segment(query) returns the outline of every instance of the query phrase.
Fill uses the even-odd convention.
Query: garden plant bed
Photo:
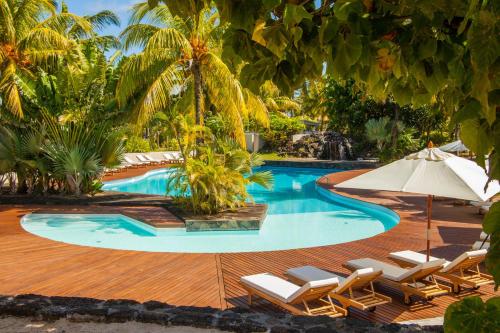
[[[263,204],[254,204],[250,203],[245,206],[211,215],[201,215],[190,212],[170,202],[167,209],[184,221],[187,231],[227,231],[250,230],[259,230],[266,216],[267,209],[267,205]]]

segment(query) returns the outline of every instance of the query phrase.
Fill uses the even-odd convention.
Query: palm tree
[[[239,82],[220,58],[221,48],[221,39],[224,27],[218,24],[218,14],[214,9],[206,8],[186,19],[172,16],[167,6],[163,5],[151,8],[146,1],[133,6],[133,13],[129,25],[121,35],[125,48],[136,47],[144,47],[143,52],[130,57],[125,65],[117,90],[118,101],[122,106],[132,98],[139,97],[135,107],[135,113],[138,123],[142,124],[155,113],[169,108],[175,96],[178,96],[177,109],[184,113],[194,113],[195,124],[203,125],[205,107],[211,105],[227,119],[232,128],[232,134],[240,145],[245,146],[243,122],[249,115],[267,126],[267,111],[262,103],[252,95],[242,89]]]
[[[88,20],[68,12],[57,12],[57,2],[53,0],[2,0],[0,4],[0,95],[2,99],[2,107],[12,114],[19,118],[23,117],[22,97],[33,95],[31,81],[35,76],[35,71],[40,67],[50,67],[55,65],[58,59],[65,57],[69,62],[77,49],[77,43],[67,35],[65,29],[70,23],[84,33],[91,31],[92,25]]]
[[[286,113],[291,111],[296,113],[296,112],[300,111],[301,107],[299,103],[291,98],[286,96],[282,95],[278,87],[271,81],[266,81],[260,88],[260,96],[269,111],[277,112]]]

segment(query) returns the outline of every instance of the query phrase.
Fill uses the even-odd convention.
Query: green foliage
[[[245,146],[244,121],[251,117],[265,126],[267,122],[267,112],[261,103],[255,103],[256,99],[242,88],[239,82],[220,57],[221,37],[225,28],[220,22],[217,10],[211,7],[211,3],[184,6],[176,2],[170,2],[151,9],[146,1],[134,5],[131,23],[121,34],[125,47],[139,46],[145,48],[142,52],[135,54],[126,60],[117,88],[117,95],[120,106],[135,101],[133,109],[134,120],[139,126],[145,124],[155,113],[170,109],[181,114],[193,116],[197,125],[203,125],[205,114],[209,109],[223,115],[230,126],[232,137],[243,147]],[[186,10],[182,16],[175,16],[179,10]]]
[[[490,235],[490,249],[495,249],[500,248],[500,202],[495,202],[490,208],[483,221],[483,227],[484,231]],[[493,276],[495,280],[495,288],[497,291],[500,284],[500,251],[489,250],[486,259],[486,266],[488,270]]]
[[[135,135],[131,135],[126,139],[125,146],[125,151],[128,152],[147,152],[151,151],[151,148],[149,140]]]
[[[233,141],[216,139],[207,128],[196,126],[188,127],[186,121],[181,118],[178,122],[178,136],[181,143],[183,156],[185,160],[183,164],[174,171],[173,177],[169,178],[167,189],[179,193],[178,200],[187,205],[189,209],[195,213],[212,214],[225,210],[244,206],[246,201],[250,198],[246,188],[247,184],[256,183],[267,188],[272,185],[272,174],[268,172],[254,172],[251,168],[262,165],[262,160],[259,155],[249,153]]]
[[[473,297],[466,297],[461,301],[451,304],[447,309],[445,314],[444,329],[445,333],[483,333],[496,332],[500,326],[500,297],[495,297],[491,298],[484,303],[478,295]]]
[[[104,168],[112,168],[118,165],[121,161],[123,153],[123,146],[121,137],[115,133],[111,132],[108,124],[74,123],[61,124],[46,115],[43,124],[37,123],[30,127],[21,130],[0,125],[0,174],[17,173],[17,183],[12,178],[10,183],[11,191],[26,192],[30,194],[37,191],[45,194],[49,191],[56,192],[62,192],[79,195],[83,193],[95,193],[98,189],[96,182],[103,174]]]
[[[4,1],[0,7],[0,70],[2,77],[0,84],[0,96],[3,101],[1,111],[15,115],[19,119],[38,117],[41,109],[49,110],[54,115],[77,108],[95,108],[95,101],[100,99],[104,93],[101,84],[106,73],[104,52],[113,47],[119,47],[116,38],[109,36],[100,36],[95,32],[110,24],[119,25],[119,21],[116,15],[109,11],[103,11],[91,16],[80,17],[69,12],[67,6],[62,6],[61,11],[57,13],[57,3],[53,1],[44,1],[26,0],[24,1]]]
[[[390,138],[390,129],[389,127],[390,121],[389,117],[384,117],[377,119],[370,119],[365,125],[366,135],[369,141],[376,142],[378,150],[381,150],[385,144]]]
[[[305,130],[305,126],[301,120],[297,117],[289,117],[284,115],[280,113],[270,113],[270,128],[262,133],[267,146],[270,150],[274,150],[285,145],[289,141],[291,136],[295,134],[299,133]]]

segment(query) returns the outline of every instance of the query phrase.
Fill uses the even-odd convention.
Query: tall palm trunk
[[[195,108],[195,117],[196,125],[202,125],[202,88],[202,77],[200,69],[200,65],[199,61],[195,58],[192,65],[192,70],[194,78],[194,86]]]

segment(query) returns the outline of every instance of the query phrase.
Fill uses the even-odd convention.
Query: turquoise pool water
[[[257,231],[187,232],[184,228],[164,229],[156,229],[143,223],[121,215],[27,214],[22,220],[22,225],[27,231],[54,240],[74,244],[108,248],[158,252],[181,252],[202,253],[245,252],[280,250],[337,244],[370,237],[388,230],[398,224],[399,218],[393,211],[383,207],[336,195],[315,185],[316,180],[333,170],[303,168],[261,168],[273,171],[275,183],[273,190],[267,190],[257,185],[252,185],[248,189],[256,202],[268,204],[268,214],[261,229]],[[109,182],[105,184],[104,190],[153,194],[165,194],[166,180],[171,170],[157,170],[142,176],[125,180]]]

